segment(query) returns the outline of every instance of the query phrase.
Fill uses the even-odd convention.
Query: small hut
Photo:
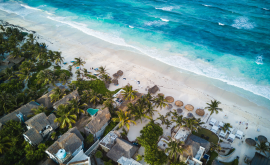
[[[116,80],[119,76],[116,72],[114,75],[113,73],[113,76]]]
[[[173,106],[170,104],[168,104],[167,108],[168,110],[172,109]]]
[[[259,141],[262,142],[267,142],[268,141],[266,137],[262,135],[259,135],[258,138]]]
[[[204,109],[197,109],[196,112],[196,114],[200,116],[204,116],[205,112]]]
[[[151,94],[155,94],[159,89],[157,85],[153,86],[153,87],[148,89],[148,92]]]
[[[183,111],[181,108],[178,108],[177,111],[177,113],[181,114]]]
[[[168,101],[166,102],[173,103],[174,102],[174,98],[172,96],[168,96],[164,99]]]
[[[195,116],[191,113],[189,113],[188,112],[187,117],[192,118],[190,117],[194,117]]]
[[[256,144],[256,141],[255,140],[251,138],[247,138],[245,141],[248,145],[253,146],[257,145]]]
[[[115,84],[113,85],[118,85],[118,80],[117,79],[113,79],[112,82],[113,83]]]
[[[178,99],[175,103],[175,105],[179,107],[183,106],[183,102],[179,100]]]
[[[121,76],[123,75],[123,71],[122,70],[118,70],[117,73],[120,77]]]
[[[186,108],[189,112],[190,111],[194,110],[194,107],[192,105],[188,104],[185,106],[185,110]]]

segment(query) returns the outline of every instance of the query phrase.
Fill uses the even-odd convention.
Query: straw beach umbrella
[[[172,109],[173,106],[170,104],[168,104],[167,108],[168,110]]]
[[[205,112],[204,109],[197,109],[196,112],[196,114],[200,116],[204,116]]]
[[[113,83],[115,84],[113,85],[118,85],[118,80],[117,79],[113,79],[112,82]]]
[[[256,145],[256,141],[254,139],[248,138],[244,141],[249,145],[251,146],[255,146]]]
[[[178,108],[177,111],[177,113],[181,114],[183,111],[181,108]]]
[[[158,96],[164,96],[164,94],[163,93],[159,93]]]
[[[259,135],[258,138],[259,141],[262,142],[267,142],[268,141],[266,137],[262,135]]]
[[[183,102],[179,100],[178,99],[175,103],[175,105],[179,107],[183,106]]]
[[[189,111],[195,110],[194,109],[194,107],[192,105],[188,104],[185,106],[185,109]]]
[[[168,101],[166,102],[173,103],[174,102],[174,98],[171,96],[167,96],[165,99]]]
[[[187,115],[189,118],[194,117],[192,113],[188,113]]]
[[[123,75],[123,71],[122,70],[118,70],[117,73],[120,77],[121,76]]]
[[[118,78],[120,76],[116,73],[114,74],[113,75],[114,78]]]

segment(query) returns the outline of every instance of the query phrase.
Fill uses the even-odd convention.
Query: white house
[[[108,108],[104,108],[106,109],[100,110],[98,111],[96,115],[92,117],[92,119],[85,127],[85,134],[87,135],[92,134],[96,140],[103,135],[105,129],[108,124],[111,117],[111,115]]]
[[[45,152],[47,153],[49,157],[59,164],[64,163],[62,164],[66,164],[68,162],[83,149],[83,142],[84,138],[83,137],[77,128],[78,127],[74,127],[70,129],[64,134],[48,148],[47,148]]]
[[[46,113],[40,113],[31,118],[25,122],[26,126],[28,130],[23,134],[25,140],[31,144],[32,145],[37,145],[42,142],[45,137],[48,137],[49,134],[57,128],[58,128],[58,123],[55,123],[54,120],[56,118],[54,114],[50,114],[48,117],[44,114]]]

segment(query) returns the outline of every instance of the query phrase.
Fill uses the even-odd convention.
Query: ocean
[[[57,27],[64,26],[68,26],[81,31],[88,35],[96,37],[110,43],[127,47],[140,52],[145,55],[177,68],[182,72],[207,77],[212,84],[227,91],[233,92],[254,102],[260,105],[269,106],[270,101],[270,7],[270,1],[262,0],[226,0],[222,1],[210,0],[173,0],[169,1],[161,0],[78,0],[71,0],[67,1],[61,0],[0,0],[0,10],[19,15],[24,19],[34,21],[43,19],[43,23],[54,21],[53,26]]]

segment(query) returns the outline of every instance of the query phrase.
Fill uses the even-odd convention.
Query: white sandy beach
[[[38,42],[44,42],[49,45],[48,49],[61,51],[65,62],[69,63],[76,57],[82,57],[86,62],[85,68],[92,72],[89,68],[93,67],[106,66],[107,70],[111,76],[120,69],[125,73],[119,80],[119,86],[110,85],[110,90],[114,90],[129,83],[141,93],[146,93],[145,87],[149,86],[158,85],[160,92],[165,94],[165,96],[172,96],[176,100],[184,101],[184,105],[188,104],[192,104],[195,109],[192,113],[197,117],[194,111],[198,108],[204,108],[210,100],[216,99],[222,103],[220,107],[224,109],[222,113],[212,115],[216,120],[229,123],[234,127],[244,132],[245,138],[254,138],[259,135],[263,135],[270,138],[270,108],[259,106],[252,102],[233,93],[221,89],[214,86],[201,76],[193,74],[182,73],[174,67],[168,65],[128,48],[108,43],[77,30],[63,25],[58,27],[52,26],[48,24],[34,22],[29,22],[14,14],[10,14],[0,11],[0,19],[27,29],[36,31],[39,38]],[[245,155],[253,157],[255,151],[255,147],[249,147],[246,143],[241,140],[237,139],[231,145],[237,149],[234,155],[227,160],[229,162],[239,155],[240,159],[240,164],[244,164],[243,160]],[[129,140],[134,140],[140,135],[139,131],[147,122],[142,123],[138,122],[138,126],[131,126],[128,136]],[[164,115],[169,111],[165,109],[157,110]],[[248,122],[248,130],[244,124],[239,125],[239,121],[244,122]],[[170,133],[170,129],[165,129],[166,135]],[[202,118],[204,122],[207,120],[208,116]],[[140,81],[141,88],[138,86],[137,81]],[[187,110],[184,110],[184,115],[187,116]],[[67,68],[68,65],[62,65],[63,68]],[[256,132],[259,127],[260,132]],[[227,115],[228,119],[223,118]],[[157,113],[154,118],[158,117]],[[121,79],[126,77],[126,80]],[[173,109],[176,109],[175,104]],[[75,72],[75,68],[72,70]]]

